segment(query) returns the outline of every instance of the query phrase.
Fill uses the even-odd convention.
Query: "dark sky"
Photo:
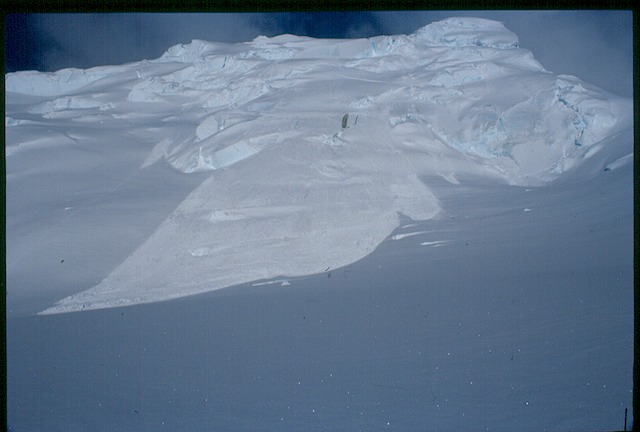
[[[117,64],[160,57],[169,47],[179,43],[189,43],[193,39],[223,42],[242,42],[251,40],[260,35],[273,36],[284,33],[325,38],[345,38],[368,37],[384,34],[408,34],[429,23],[453,16],[476,16],[501,21],[520,37],[520,46],[531,50],[546,69],[556,73],[571,74],[611,92],[627,96],[632,96],[632,33],[632,12],[627,11],[454,11],[380,12],[363,12],[269,13],[202,14],[132,13],[69,14],[6,14],[6,43],[5,58],[6,72],[25,70],[53,71],[68,67],[87,68],[100,65]]]

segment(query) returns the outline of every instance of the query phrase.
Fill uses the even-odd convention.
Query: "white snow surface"
[[[226,44],[198,41],[172,47],[160,59],[86,70],[65,69],[54,73],[18,72],[5,75],[8,183],[30,173],[17,171],[15,161],[31,152],[51,152],[51,157],[93,151],[87,130],[104,140],[102,158],[110,158],[109,140],[144,143],[147,149],[128,161],[128,177],[163,162],[183,174],[210,173],[141,244],[98,284],[62,299],[42,312],[46,314],[146,303],[180,297],[262,279],[308,275],[348,265],[370,254],[398,226],[401,216],[421,221],[437,217],[443,209],[423,178],[436,174],[456,186],[461,175],[481,176],[514,185],[544,186],[589,157],[602,140],[631,126],[631,101],[610,95],[571,76],[557,76],[545,70],[528,51],[518,48],[518,38],[500,23],[480,19],[454,18],[428,25],[413,34],[350,40],[319,40],[297,36],[259,37],[250,43]],[[23,265],[26,256],[9,251],[8,272]],[[341,128],[342,115],[348,114],[347,128]],[[18,218],[9,204],[8,219]],[[41,238],[28,247],[38,248]],[[55,140],[50,130],[60,130]]]
[[[429,25],[412,34],[349,40],[324,40],[285,35],[232,45],[199,41],[172,47],[160,59],[83,70],[69,69],[54,73],[22,72],[5,75],[7,290],[7,417],[10,430],[61,432],[72,430],[137,431],[410,430],[618,430],[632,401],[633,327],[633,101],[609,94],[575,77],[548,73],[502,24],[487,20],[454,18]]]

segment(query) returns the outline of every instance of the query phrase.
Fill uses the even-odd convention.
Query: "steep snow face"
[[[546,71],[502,24],[487,20],[454,18],[428,25],[413,34],[350,40],[322,40],[286,35],[239,44],[223,44],[198,41],[172,47],[160,59],[85,71],[68,69],[51,74],[25,72],[6,74],[7,108],[7,168],[11,171],[13,158],[55,143],[42,140],[51,125],[63,130],[64,139],[55,142],[69,152],[87,151],[86,127],[113,139],[144,142],[145,150],[135,165],[140,171],[165,162],[182,174],[211,173],[139,247],[97,286],[64,299],[44,313],[55,313],[159,301],[265,278],[311,274],[347,265],[371,253],[397,226],[400,216],[426,221],[442,212],[440,202],[422,179],[436,174],[455,186],[464,176],[478,176],[515,185],[545,185],[599,151],[602,140],[631,126],[631,101],[614,97],[569,76],[556,76]]]

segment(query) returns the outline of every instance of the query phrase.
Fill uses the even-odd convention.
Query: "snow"
[[[53,73],[21,72],[6,74],[7,235],[9,418],[15,428],[58,431],[103,423],[105,430],[173,430],[374,429],[531,429],[614,429],[630,401],[633,294],[632,101],[605,92],[575,77],[548,73],[500,22],[452,17],[411,34],[348,40],[315,39],[287,34],[234,45],[197,41],[172,47],[159,59],[86,70],[66,69]]]
[[[54,73],[41,73],[33,71],[21,72],[18,74],[7,74],[5,81],[5,88],[7,92],[12,92],[45,96],[54,96],[72,92],[81,88],[90,82],[90,78],[84,70],[76,69],[64,69]]]
[[[456,47],[461,46],[475,46],[508,49],[518,47],[518,36],[506,29],[501,23],[491,20],[476,18],[450,18],[424,27],[415,33],[416,38],[425,41],[430,44]]]

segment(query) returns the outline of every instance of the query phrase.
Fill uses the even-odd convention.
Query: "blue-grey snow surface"
[[[633,169],[632,102],[595,88],[573,76],[557,76],[545,70],[500,22],[465,18],[432,23],[413,34],[352,40],[322,40],[286,35],[233,45],[199,41],[172,47],[160,59],[85,70],[66,69],[55,73],[21,72],[6,75],[8,421],[13,430],[48,431],[469,430],[596,430],[620,428],[631,402],[633,302]]]

